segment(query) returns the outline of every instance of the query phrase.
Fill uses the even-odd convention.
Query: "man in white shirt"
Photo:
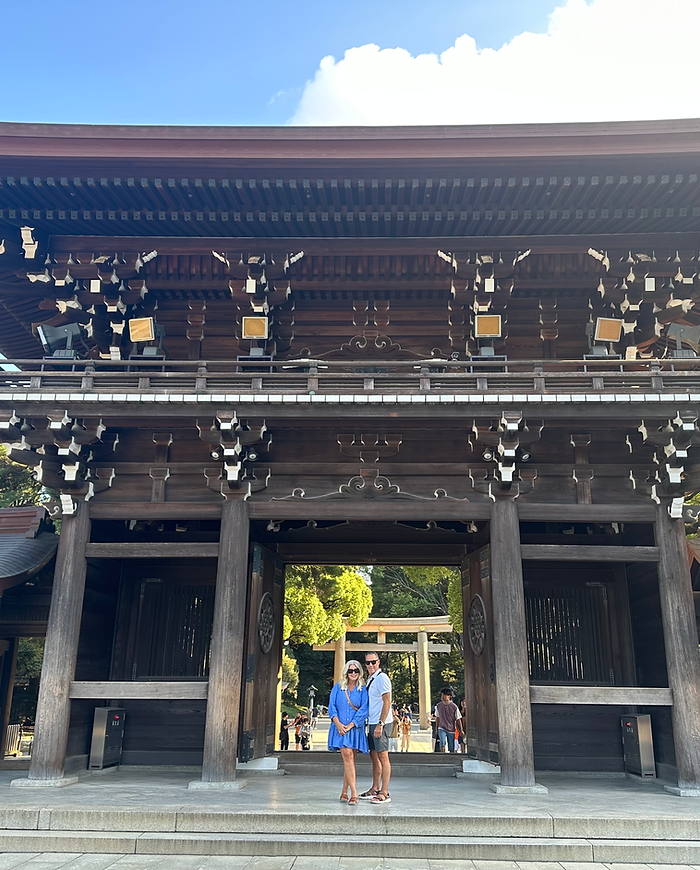
[[[371,789],[358,796],[362,799],[369,800],[374,804],[383,804],[391,801],[388,790],[391,771],[389,756],[389,737],[393,723],[390,716],[392,686],[388,675],[381,671],[379,654],[375,652],[366,652],[365,659],[368,674],[367,685],[369,698],[368,725],[368,741],[373,770],[373,781]]]

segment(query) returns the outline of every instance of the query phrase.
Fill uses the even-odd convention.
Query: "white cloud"
[[[478,49],[473,38],[465,34],[443,53],[414,56],[402,48],[382,49],[372,44],[351,48],[339,62],[330,56],[323,58],[313,80],[307,83],[291,123],[307,125],[468,124],[632,120],[700,117],[700,1],[696,0],[569,0],[551,14],[547,34],[523,32],[499,49]]]

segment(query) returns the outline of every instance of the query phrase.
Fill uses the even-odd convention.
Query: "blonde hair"
[[[347,670],[351,665],[355,665],[359,670],[359,674],[357,684],[357,688],[365,685],[364,676],[364,670],[362,664],[356,660],[348,660],[344,666],[341,677],[339,681],[340,688],[347,691],[348,685]]]

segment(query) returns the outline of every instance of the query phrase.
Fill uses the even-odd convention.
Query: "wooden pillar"
[[[676,762],[678,773],[678,787],[669,789],[681,795],[700,796],[700,660],[697,629],[684,525],[682,519],[671,519],[666,506],[658,505],[655,530],[656,542],[659,549],[659,587],[664,640],[669,684],[673,697],[672,720]]]
[[[278,670],[276,692],[275,723],[275,734],[274,743],[276,750],[280,750],[280,742],[279,738],[281,726],[282,700],[282,665],[281,661]]]
[[[346,642],[347,636],[344,632],[335,642],[334,663],[334,683],[338,682],[342,676],[342,672],[344,668],[346,659]]]
[[[501,784],[492,786],[497,793],[544,792],[544,787],[535,784],[533,744],[523,580],[518,509],[512,498],[497,498],[492,507],[490,535],[491,549],[491,580],[499,742],[499,760],[501,768]]]
[[[236,778],[245,635],[245,624],[248,580],[249,540],[249,524],[247,503],[242,500],[227,500],[222,507],[221,525],[211,646],[202,780],[190,783],[189,788],[240,788],[246,783]]]
[[[418,680],[419,708],[419,727],[423,730],[429,728],[429,719],[431,707],[431,693],[430,676],[428,652],[428,636],[426,631],[419,631],[417,635],[417,658]]]
[[[4,757],[6,749],[6,739],[12,704],[19,638],[14,637],[6,640],[0,640],[0,647],[2,647],[2,654],[0,656],[0,758]]]
[[[64,768],[68,738],[70,711],[69,686],[74,678],[77,658],[87,567],[85,552],[90,536],[90,522],[87,502],[78,502],[75,515],[64,516],[59,539],[39,691],[33,743],[28,780],[13,780],[11,785],[66,785],[77,782],[77,776],[66,777]]]

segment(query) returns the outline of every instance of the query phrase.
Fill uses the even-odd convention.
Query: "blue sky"
[[[285,2],[278,0],[189,0],[118,0],[34,0],[30,3],[5,3],[3,13],[4,46],[0,56],[0,120],[13,121],[100,123],[204,124],[284,124],[293,115],[304,88],[325,55],[343,56],[344,50],[371,42],[383,48],[401,47],[413,54],[445,51],[460,34],[470,33],[481,47],[497,48],[523,30],[544,31],[557,0],[353,0]]]
[[[489,0],[304,0],[295,4],[272,0],[170,0],[36,0],[3,4],[3,49],[0,56],[0,120],[31,122],[206,125],[506,123],[700,117],[700,53],[696,45],[700,24],[700,0]]]

